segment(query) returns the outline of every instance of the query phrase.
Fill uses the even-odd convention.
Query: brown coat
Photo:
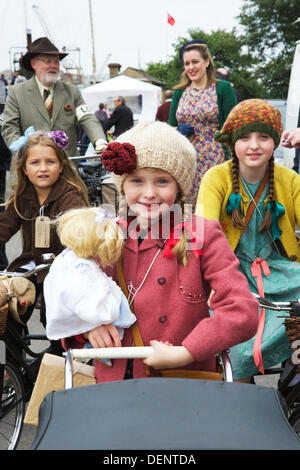
[[[0,214],[0,245],[4,245],[16,233],[21,229],[22,231],[22,254],[12,262],[8,268],[9,271],[14,271],[33,260],[37,265],[41,263],[41,255],[45,253],[50,253],[59,254],[63,248],[56,233],[55,227],[51,227],[49,248],[35,248],[35,218],[39,215],[40,207],[36,191],[33,186],[29,183],[22,196],[17,199],[17,208],[19,213],[28,220],[24,220],[16,211],[13,203],[7,207],[6,211]],[[85,205],[84,201],[78,190],[60,177],[57,182],[54,184],[48,197],[44,203],[44,215],[53,219],[60,213],[72,208],[80,207]],[[46,269],[37,275],[37,281],[41,283],[47,273]]]

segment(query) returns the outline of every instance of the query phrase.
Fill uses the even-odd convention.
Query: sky
[[[228,31],[238,26],[237,18],[244,0],[114,0],[110,2],[106,0],[64,0],[30,0],[0,0],[1,31],[0,36],[0,71],[10,69],[14,54],[18,48],[26,48],[26,29],[31,29],[32,41],[42,36],[48,36],[61,51],[63,45],[68,49],[79,49],[81,53],[74,53],[75,61],[80,64],[86,74],[92,74],[95,69],[98,76],[108,71],[107,64],[113,62],[121,63],[121,72],[127,67],[144,68],[151,62],[165,61],[174,54],[172,45],[180,37],[187,37],[189,29],[202,29],[207,33],[220,29]],[[170,26],[167,22],[167,11],[175,20],[175,26]],[[93,16],[93,36],[90,19],[90,2]],[[95,61],[93,66],[93,49]],[[94,38],[94,48],[91,39]]]

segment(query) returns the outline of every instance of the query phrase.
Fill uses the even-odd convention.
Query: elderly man
[[[103,128],[106,133],[113,125],[115,127],[114,136],[117,137],[124,132],[132,127],[133,127],[133,114],[130,108],[126,106],[125,102],[125,98],[121,96],[114,97],[114,110],[110,118],[103,124]]]
[[[5,107],[2,131],[2,135],[7,146],[8,146],[22,136],[27,128],[32,126],[37,130],[62,130],[69,136],[69,144],[66,150],[69,155],[77,155],[76,134],[76,120],[95,147],[96,151],[101,151],[106,147],[107,143],[102,127],[94,114],[88,111],[77,85],[66,83],[58,79],[60,71],[60,61],[68,54],[60,52],[45,36],[34,41],[28,51],[22,58],[22,65],[25,69],[34,73],[33,77],[25,82],[10,87]]]

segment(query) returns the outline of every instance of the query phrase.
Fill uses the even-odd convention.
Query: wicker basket
[[[7,304],[1,307],[0,310],[0,334],[4,334],[6,330],[7,319],[8,313],[8,302]]]

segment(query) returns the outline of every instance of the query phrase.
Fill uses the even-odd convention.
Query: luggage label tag
[[[44,216],[44,206],[40,207],[40,212],[38,217],[36,217],[35,226],[35,248],[49,248],[50,246],[50,218],[46,216]]]

